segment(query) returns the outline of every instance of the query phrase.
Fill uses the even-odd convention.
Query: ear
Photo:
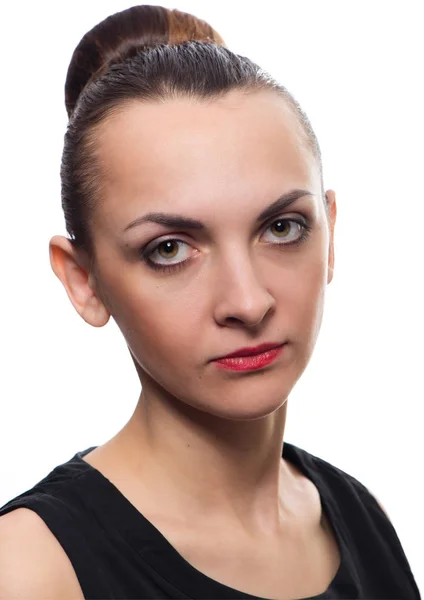
[[[334,272],[334,231],[337,213],[337,210],[335,192],[332,190],[327,190],[326,195],[327,210],[329,230],[329,242],[328,265],[328,272],[327,283],[330,283],[332,281]]]
[[[65,288],[69,298],[75,309],[78,313],[86,322],[95,327],[102,327],[108,322],[110,315],[104,303],[100,298],[96,290],[96,284],[94,276],[90,272],[89,260],[87,254],[83,250],[77,249],[73,246],[69,239],[63,236],[54,236],[49,243],[49,253],[51,266],[55,274],[60,280]]]

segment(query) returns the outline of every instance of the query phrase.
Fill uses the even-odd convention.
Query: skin
[[[299,473],[281,457],[289,394],[310,361],[321,324],[326,287],[333,279],[336,208],[335,191],[327,190],[328,217],[325,210],[317,164],[302,135],[299,124],[283,99],[271,91],[249,93],[231,92],[219,100],[172,99],[162,103],[132,101],[101,124],[96,133],[96,150],[103,166],[102,195],[97,204],[92,231],[96,254],[93,266],[84,252],[75,250],[67,238],[54,235],[49,246],[51,265],[80,316],[92,326],[103,327],[112,315],[125,338],[143,387],[134,413],[121,431],[96,451],[105,469],[123,473],[132,490],[157,489],[156,507],[165,501],[180,518],[202,523],[202,515],[221,528],[231,524],[231,529],[255,538],[279,539],[289,527],[303,490]],[[268,366],[257,371],[239,372],[221,370],[210,360],[247,346],[286,341],[282,354]],[[124,228],[133,220],[151,211],[182,214],[203,221],[206,232],[169,228],[149,222],[122,233]],[[170,264],[190,259],[181,270],[168,273],[151,270],[139,257],[140,248],[152,242],[176,238],[184,243],[175,244],[169,259],[163,246],[151,256],[153,261]],[[310,191],[262,225],[256,222],[258,214],[281,195],[296,188]],[[282,218],[303,218],[312,228],[306,241],[296,246],[286,244],[300,235],[297,228],[279,233],[274,223]]]

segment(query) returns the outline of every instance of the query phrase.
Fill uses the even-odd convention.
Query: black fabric
[[[86,599],[94,600],[107,599],[252,599],[257,597],[226,586],[200,572],[184,559],[153,524],[145,518],[107,478],[83,460],[83,456],[97,447],[93,446],[76,454],[68,461],[58,466],[32,488],[9,501],[0,510],[0,516],[22,506],[35,511],[44,521],[63,547],[73,566]],[[298,467],[316,486],[321,498],[322,509],[335,532],[341,555],[341,562],[338,572],[326,591],[306,600],[343,599],[420,600],[420,595],[408,562],[395,529],[366,487],[353,477],[327,462],[288,442],[283,443],[283,457]]]

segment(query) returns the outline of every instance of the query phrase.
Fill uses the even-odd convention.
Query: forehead
[[[119,207],[123,220],[130,218],[143,199],[143,209],[150,210],[159,200],[162,208],[193,208],[193,202],[207,206],[218,201],[230,202],[241,197],[248,201],[259,194],[273,199],[286,189],[318,185],[318,176],[316,164],[297,119],[283,98],[271,92],[242,93],[236,91],[214,100],[179,98],[158,102],[130,101],[105,120],[96,131],[96,153],[102,169],[103,202],[107,204],[109,214]]]

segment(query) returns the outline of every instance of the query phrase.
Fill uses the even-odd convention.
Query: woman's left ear
[[[337,213],[336,198],[334,190],[327,190],[326,194],[327,214],[329,230],[329,241],[328,264],[328,270],[327,283],[330,283],[332,281],[334,272],[334,231]]]

